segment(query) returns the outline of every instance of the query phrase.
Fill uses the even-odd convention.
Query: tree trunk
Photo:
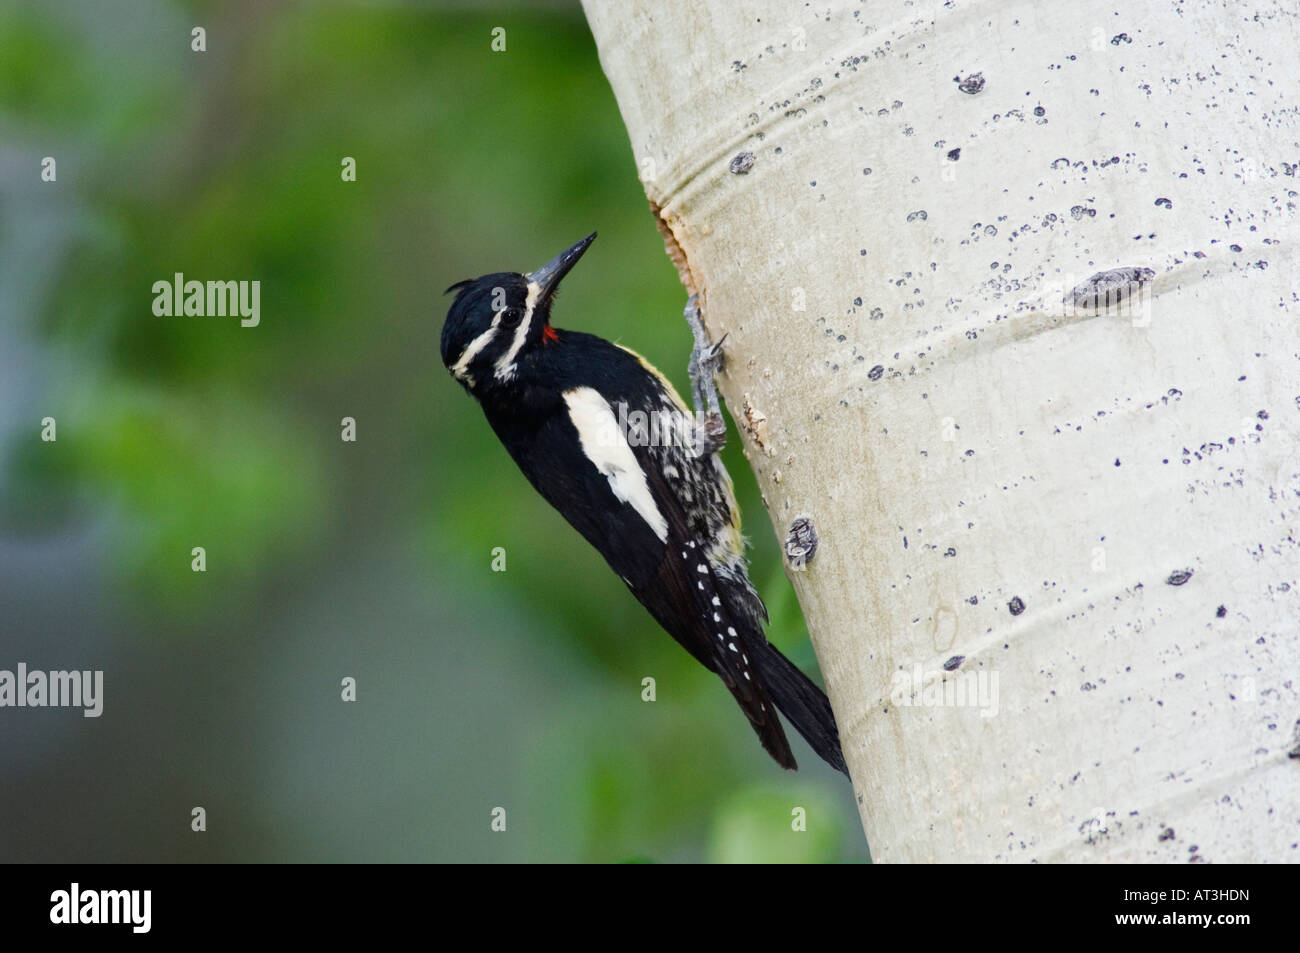
[[[601,59],[625,119],[642,181],[715,340],[725,333],[728,365],[720,380],[780,539],[804,516],[819,540],[805,571],[790,569],[836,711],[872,854],[878,861],[1300,861],[1300,309],[1296,277],[1300,81],[1292,63],[1300,38],[1294,5],[1280,1],[1076,3],[823,3],[584,0]]]

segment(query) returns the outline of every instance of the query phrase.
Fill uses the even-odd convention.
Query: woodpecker
[[[776,711],[781,711],[825,762],[848,775],[832,710],[825,694],[765,638],[766,607],[748,579],[733,484],[718,454],[726,438],[712,377],[721,360],[721,343],[710,344],[693,295],[685,311],[696,340],[689,366],[697,415],[688,407],[668,379],[636,352],[591,334],[554,328],[550,320],[557,287],[596,238],[593,232],[532,273],[495,273],[453,284],[446,293],[456,292],[441,334],[441,355],[450,373],[480,405],[493,431],[534,488],[597,550],[662,627],[731,691],[770,756],[785,769],[798,767]]]

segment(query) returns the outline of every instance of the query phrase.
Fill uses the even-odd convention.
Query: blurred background
[[[0,3],[0,668],[104,670],[104,715],[94,720],[71,710],[0,708],[0,861],[854,861],[868,858],[849,787],[791,733],[801,772],[783,773],[769,760],[727,691],[660,630],[597,555],[530,488],[438,357],[449,283],[490,271],[532,269],[592,229],[601,236],[565,284],[554,320],[636,347],[685,389],[690,335],[680,315],[685,296],[650,215],[621,119],[578,4],[52,1]],[[819,679],[806,632],[733,425],[727,455],[752,541],[752,576],[772,612],[771,641]],[[188,278],[261,281],[261,326],[243,329],[237,317],[155,317],[152,285],[179,272]],[[791,831],[792,808],[807,810],[807,832]],[[207,832],[191,832],[193,807],[206,809]],[[205,547],[207,572],[191,571],[194,546]],[[341,418],[356,419],[356,442],[341,440]],[[206,29],[206,52],[191,51],[193,27]],[[56,419],[57,441],[41,440],[42,418]],[[656,678],[657,701],[641,701],[644,677]],[[57,181],[41,181],[44,157],[55,157]],[[506,808],[506,832],[490,830],[495,807]],[[343,158],[356,159],[356,182],[342,181]],[[356,678],[356,702],[341,700],[345,677]],[[505,549],[506,572],[492,571],[494,548]],[[492,51],[495,27],[504,28],[505,52]]]

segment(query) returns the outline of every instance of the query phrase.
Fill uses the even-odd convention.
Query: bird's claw
[[[723,346],[729,334],[724,334],[718,341],[712,344],[704,350],[700,357],[699,362],[701,369],[708,373],[716,373],[724,369],[725,365]]]
[[[723,367],[724,354],[722,347],[726,334],[716,343],[710,343],[698,306],[698,295],[693,295],[688,299],[684,312],[684,316],[693,333],[694,341],[689,367],[692,384],[694,408],[697,420],[703,422],[696,427],[696,451],[701,455],[718,452],[726,445],[726,425],[720,411],[720,405],[713,379],[714,374]]]

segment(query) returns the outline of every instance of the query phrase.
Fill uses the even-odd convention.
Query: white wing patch
[[[619,425],[611,406],[598,391],[587,386],[566,390],[563,395],[569,410],[570,417],[578,433],[583,451],[602,475],[606,476],[612,491],[618,499],[631,505],[663,542],[667,536],[667,521],[656,505],[643,472]]]

